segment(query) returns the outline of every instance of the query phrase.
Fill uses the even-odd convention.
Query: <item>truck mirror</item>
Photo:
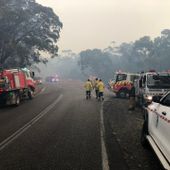
[[[142,79],[140,79],[139,82],[139,87],[142,88]]]

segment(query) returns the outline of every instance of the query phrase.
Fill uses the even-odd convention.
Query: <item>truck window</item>
[[[114,78],[110,81],[115,82],[116,82],[117,77],[116,73],[113,77]]]
[[[120,81],[122,81],[127,79],[127,75],[125,74],[118,74],[117,77],[117,82]]]
[[[160,103],[165,106],[170,106],[170,94],[169,94],[163,99],[164,100]]]
[[[156,75],[158,76],[152,75],[151,74],[147,76],[148,81],[147,82],[147,86],[150,88],[157,88],[161,89],[164,88],[168,88],[169,90],[170,86],[170,75],[166,74],[168,75],[162,75],[160,74]]]
[[[135,80],[139,78],[139,76],[137,75],[131,75],[130,77],[130,81],[134,82]]]

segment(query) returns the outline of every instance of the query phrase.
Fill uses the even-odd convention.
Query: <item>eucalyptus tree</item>
[[[107,82],[111,77],[112,79],[113,71],[113,65],[112,61],[108,52],[105,52],[99,49],[94,49],[90,50],[86,50],[81,52],[80,55],[79,66],[80,64],[81,68],[82,73],[86,76],[90,76],[90,75],[102,78],[103,80]]]
[[[59,18],[53,11],[51,8],[45,7],[35,2],[35,0],[0,0],[0,62],[1,66],[6,67],[16,67],[32,65],[34,63],[47,62],[47,59],[43,57],[43,54],[53,57],[57,55],[58,49],[57,42],[60,36],[60,31],[63,25]]]

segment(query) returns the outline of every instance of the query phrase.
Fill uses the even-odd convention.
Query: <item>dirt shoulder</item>
[[[124,99],[120,99],[114,98],[112,94],[110,94],[106,101],[104,103],[104,119],[106,134],[106,141],[107,149],[110,165],[110,169],[114,169],[114,162],[116,155],[114,151],[114,147],[115,140],[118,144],[120,149],[119,149],[123,158],[127,165],[129,170],[160,170],[161,168],[159,162],[151,149],[145,149],[141,146],[140,142],[140,138],[141,130],[143,122],[143,118],[142,111],[138,108],[137,108],[133,111],[129,112],[128,109],[128,100]]]

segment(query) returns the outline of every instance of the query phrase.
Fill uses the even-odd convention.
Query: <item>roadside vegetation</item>
[[[57,42],[60,36],[60,31],[62,27],[62,23],[57,15],[53,11],[51,8],[45,7],[39,4],[34,0],[0,0],[0,66],[4,68],[9,68],[30,66],[33,64],[41,62],[46,63],[48,58],[43,57],[45,52],[49,56],[53,57],[57,56],[58,49]]]
[[[120,70],[130,72],[136,72],[147,71],[153,69],[160,71],[169,70],[170,68],[170,34],[170,30],[166,29],[162,31],[160,36],[155,38],[152,40],[150,36],[145,36],[139,39],[134,42],[127,43],[123,43],[118,46],[117,46],[115,42],[111,43],[111,45],[103,50],[99,49],[86,50],[81,52],[80,55],[80,60],[79,64],[81,67],[81,71],[85,74],[90,74],[97,75],[106,80],[113,77],[113,72]]]

